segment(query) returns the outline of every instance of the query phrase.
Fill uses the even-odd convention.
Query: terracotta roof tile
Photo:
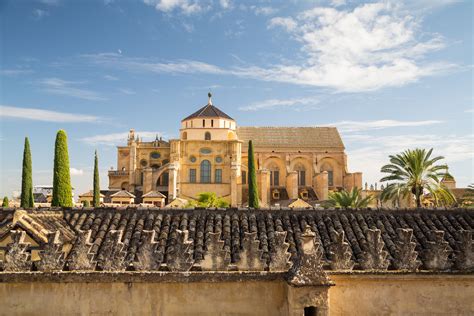
[[[237,127],[237,133],[239,140],[246,142],[252,140],[255,147],[268,147],[272,148],[285,147],[312,148],[316,147],[321,148],[331,148],[344,149],[343,143],[338,131],[335,127]],[[243,146],[244,152],[247,147]]]
[[[222,111],[216,107],[211,104],[208,104],[201,108],[197,111],[182,120],[183,121],[188,120],[194,118],[215,117],[225,118],[228,119],[233,120],[232,118]]]
[[[121,190],[111,195],[111,197],[119,197],[136,198],[134,197],[136,196],[131,193],[125,190]]]
[[[344,232],[344,241],[348,244],[355,270],[363,269],[362,263],[373,245],[369,233],[379,229],[381,241],[387,254],[390,269],[394,269],[394,264],[399,258],[399,233],[397,229],[411,229],[413,233],[412,241],[418,254],[418,259],[424,264],[421,269],[425,269],[431,265],[423,254],[435,246],[440,231],[448,252],[461,251],[460,231],[474,231],[474,211],[465,210],[440,211],[436,210],[393,211],[303,210],[257,211],[225,210],[141,209],[137,210],[106,208],[89,211],[80,209],[64,211],[64,219],[51,212],[45,212],[42,216],[28,215],[28,218],[40,218],[41,225],[51,230],[55,227],[67,227],[75,232],[91,230],[92,250],[100,268],[109,259],[110,243],[115,238],[117,229],[122,232],[120,241],[123,245],[126,265],[131,267],[145,241],[145,231],[155,231],[155,258],[158,262],[166,264],[175,253],[179,242],[179,231],[188,230],[188,240],[192,241],[189,250],[193,260],[197,265],[202,261],[209,245],[211,233],[221,233],[220,238],[223,242],[223,249],[230,252],[231,263],[237,263],[241,258],[241,247],[246,233],[255,233],[264,262],[270,263],[272,252],[277,248],[275,232],[286,232],[286,241],[289,245],[290,260],[296,261],[302,252],[301,236],[308,225],[314,233],[316,242],[321,242],[324,266],[327,270],[333,258],[330,250],[340,234]],[[447,257],[448,266],[456,265],[456,256],[452,255]],[[33,228],[33,223],[28,224]]]

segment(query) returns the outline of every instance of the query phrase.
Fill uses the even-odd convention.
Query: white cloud
[[[49,122],[75,123],[78,122],[99,122],[100,118],[95,116],[79,114],[75,113],[66,113],[40,109],[30,108],[22,108],[3,105],[0,105],[0,117],[5,118],[11,118],[33,120]]]
[[[219,0],[219,2],[220,6],[224,9],[229,9],[233,7],[232,1],[230,0]]]
[[[295,85],[322,87],[344,92],[358,92],[375,90],[387,87],[400,86],[415,82],[424,77],[444,73],[458,66],[440,61],[426,61],[429,54],[445,47],[444,39],[440,35],[423,32],[421,25],[422,18],[410,15],[401,5],[396,5],[389,2],[362,4],[350,10],[339,9],[330,7],[316,7],[302,12],[293,17],[273,17],[268,23],[267,28],[282,27],[292,39],[301,45],[302,57],[298,56],[294,58],[288,57],[286,65],[281,63],[265,67],[259,66],[221,67],[200,61],[182,60],[164,62],[141,58],[130,58],[116,54],[107,53],[83,56],[98,64],[134,71],[144,71],[160,73],[189,74],[198,73],[220,75],[229,75],[265,81],[290,83]],[[228,35],[233,36],[238,33],[231,31]]]
[[[38,81],[38,86],[39,84],[41,90],[52,94],[63,95],[83,99],[94,101],[102,101],[107,99],[103,97],[98,93],[90,90],[75,87],[75,86],[84,84],[84,82],[76,81],[68,81],[57,78],[46,78]]]
[[[124,94],[128,95],[132,95],[136,94],[136,92],[129,89],[124,88],[120,88],[119,91]]]
[[[84,174],[84,170],[83,169],[79,169],[73,168],[71,166],[70,171],[70,175],[73,176],[82,176]]]
[[[298,110],[311,108],[314,109],[316,105],[320,102],[317,98],[295,98],[293,99],[270,99],[257,102],[251,104],[247,106],[241,107],[240,106],[239,110],[244,111],[250,111],[267,110],[272,108],[287,107],[292,107],[293,110]]]
[[[183,28],[187,31],[185,32],[192,33],[194,30],[194,25],[189,23],[183,22],[182,24]]]
[[[39,0],[39,2],[43,3],[41,4],[52,5],[59,5],[60,1],[61,0]]]
[[[259,7],[253,6],[250,8],[254,11],[255,15],[261,15],[265,16],[272,15],[278,12],[279,11],[278,9],[273,7],[267,6]]]
[[[186,0],[143,0],[144,3],[148,5],[153,6],[156,10],[167,13],[170,13],[174,11],[178,11],[181,13],[188,15],[198,13],[207,9],[198,1]]]
[[[345,132],[357,132],[371,130],[377,130],[389,128],[412,127],[426,126],[430,125],[439,124],[443,121],[435,120],[413,121],[384,120],[375,120],[373,121],[343,121],[327,124],[325,126],[336,126],[340,131]]]
[[[330,4],[335,7],[337,7],[342,6],[346,4],[346,0],[330,0]]]
[[[29,69],[2,69],[1,71],[0,69],[0,73],[5,76],[16,76],[29,74],[33,73],[33,70]]]
[[[424,41],[420,40],[421,27],[418,19],[403,12],[388,2],[361,5],[350,11],[317,7],[300,13],[295,19],[290,17],[278,17],[270,20],[268,27],[283,26],[295,40],[301,43],[302,51],[307,55],[301,65],[278,65],[272,68],[254,68],[255,76],[265,80],[279,81],[327,87],[342,91],[368,91],[390,86],[398,86],[413,82],[424,76],[433,75],[453,66],[443,63],[426,63],[422,62],[426,54],[444,47],[443,39],[437,34]]]
[[[422,148],[434,148],[433,155],[446,157],[440,162],[450,164],[465,161],[471,161],[471,166],[474,161],[474,153],[471,146],[474,142],[474,135],[466,135],[462,136],[456,135],[408,134],[393,136],[385,136],[361,134],[352,135],[348,134],[343,136],[346,147],[349,147],[347,154],[350,166],[350,170],[363,172],[364,181],[371,183],[379,181],[382,177],[380,170],[382,166],[388,163],[388,156],[399,153],[407,149]],[[472,168],[469,177],[473,180]]]
[[[173,62],[160,62],[143,58],[131,58],[113,53],[101,53],[99,54],[93,54],[81,55],[81,57],[91,61],[92,62],[99,65],[122,69],[134,72],[139,72],[144,71],[158,73],[186,74],[186,73],[225,74],[229,72],[217,66],[198,61],[190,60],[180,60]]]
[[[34,17],[37,19],[42,19],[44,17],[49,15],[49,12],[45,10],[39,9],[34,9],[33,12]]]
[[[115,81],[119,80],[119,78],[111,75],[104,75],[103,78],[110,81]]]
[[[86,137],[79,139],[87,144],[94,145],[100,145],[113,146],[122,145],[126,144],[128,136],[128,132],[121,132],[123,133],[118,133],[104,134]],[[165,137],[166,134],[158,132],[144,131],[136,131],[135,133],[136,137],[139,137],[145,141],[153,140],[157,137]]]
[[[288,31],[292,31],[297,27],[297,23],[293,18],[289,17],[276,17],[274,18],[273,18],[269,21],[268,26],[269,29],[277,27],[281,27]]]

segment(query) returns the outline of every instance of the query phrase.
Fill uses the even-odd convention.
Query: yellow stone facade
[[[233,119],[213,105],[210,95],[208,104],[181,121],[180,138],[167,141],[157,137],[153,142],[143,142],[132,128],[129,133],[127,145],[118,147],[117,160],[117,170],[109,170],[109,190],[127,190],[137,195],[157,191],[166,195],[168,203],[176,198],[195,199],[200,192],[213,192],[229,201],[233,207],[245,205],[247,198],[247,159],[248,141],[253,140],[256,161],[258,169],[257,176],[260,198],[263,206],[275,205],[282,200],[301,198],[311,203],[327,199],[329,190],[362,188],[362,173],[349,173],[344,146],[336,127],[239,127]]]

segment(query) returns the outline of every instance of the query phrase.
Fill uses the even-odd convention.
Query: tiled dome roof
[[[203,107],[194,113],[183,119],[183,121],[188,120],[194,118],[216,117],[219,117],[228,119],[233,120],[233,118],[232,118],[222,111],[216,107],[211,104],[208,104]]]

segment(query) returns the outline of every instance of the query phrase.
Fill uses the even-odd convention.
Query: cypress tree
[[[249,207],[258,208],[259,208],[259,202],[257,185],[256,172],[253,147],[252,140],[249,141],[248,152],[248,203]]]
[[[98,160],[97,151],[95,151],[94,166],[93,186],[93,199],[92,206],[95,207],[99,207],[100,205],[100,190],[99,177],[98,164]]]
[[[2,207],[9,207],[9,200],[7,196],[4,196],[3,200]]]
[[[67,136],[65,130],[59,130],[56,137],[55,148],[53,182],[52,206],[68,207],[72,207],[72,192],[70,178],[69,155],[68,157]]]
[[[32,162],[30,146],[28,137],[25,137],[24,150],[23,156],[22,177],[21,200],[20,206],[23,208],[30,208],[34,207],[33,189],[32,178]]]

